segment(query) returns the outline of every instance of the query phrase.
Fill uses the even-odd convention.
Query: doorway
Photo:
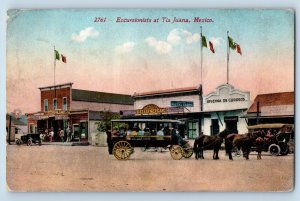
[[[225,118],[224,116],[224,121],[226,125],[226,129],[227,129],[232,133],[238,133],[237,124],[238,120],[238,116],[226,116]]]

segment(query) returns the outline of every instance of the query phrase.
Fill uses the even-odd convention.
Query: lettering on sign
[[[148,114],[156,114],[167,113],[167,112],[166,108],[161,108],[154,104],[150,104],[145,106],[141,109],[136,110],[136,114],[141,114],[139,115]]]
[[[191,101],[171,101],[171,107],[194,107],[194,103]]]
[[[207,100],[207,103],[220,103],[235,102],[239,102],[246,101],[245,98],[226,98],[224,99],[217,99]]]

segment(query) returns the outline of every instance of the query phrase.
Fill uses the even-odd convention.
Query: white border
[[[137,200],[141,201],[166,200],[216,200],[229,201],[239,200],[248,201],[270,200],[274,201],[291,200],[300,200],[299,179],[298,173],[296,171],[296,184],[294,192],[288,193],[46,193],[10,193],[6,192],[6,180],[5,160],[6,156],[5,135],[5,128],[4,123],[6,107],[6,93],[5,89],[6,85],[6,71],[5,66],[6,52],[5,48],[6,42],[6,26],[5,22],[6,18],[6,10],[16,8],[38,8],[43,9],[48,8],[279,8],[294,8],[296,11],[296,33],[299,33],[299,27],[300,0],[246,0],[242,1],[238,0],[217,0],[201,1],[187,0],[183,1],[179,0],[167,0],[163,1],[159,0],[144,1],[136,0],[117,0],[113,1],[97,0],[87,0],[83,1],[77,0],[53,0],[49,1],[31,0],[22,1],[16,0],[2,0],[0,6],[1,10],[0,31],[0,95],[0,129],[1,133],[0,138],[1,143],[0,150],[0,200],[18,200],[27,201],[41,200],[45,201],[58,199],[61,200],[71,200],[75,201],[88,200]],[[298,87],[296,90],[296,116],[300,113],[297,106],[299,95],[298,95],[300,83],[298,78],[295,83]],[[296,150],[296,169],[299,169],[299,149],[297,145]],[[300,121],[296,118],[296,135],[299,134],[298,127]],[[299,52],[299,41],[296,39],[297,44],[295,53]],[[296,77],[299,77],[299,70],[295,69]],[[296,137],[296,144],[299,144],[299,137]],[[299,61],[294,64],[298,66]],[[298,55],[297,60],[299,60],[300,56]]]

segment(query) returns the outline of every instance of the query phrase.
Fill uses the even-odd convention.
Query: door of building
[[[238,120],[238,116],[225,116],[224,119],[224,121],[226,125],[226,129],[230,130],[231,133],[238,133],[237,124]]]
[[[74,135],[73,140],[78,141],[80,140],[80,129],[79,124],[73,124],[73,133]]]
[[[215,135],[218,134],[220,129],[219,128],[219,120],[217,119],[211,119],[211,135]]]
[[[187,124],[187,128],[188,138],[190,139],[194,139],[198,136],[197,131],[197,122],[195,121],[188,121]]]

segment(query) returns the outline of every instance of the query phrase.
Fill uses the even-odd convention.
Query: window
[[[67,111],[67,97],[64,97],[63,100],[63,111]]]
[[[188,126],[187,125],[188,133],[188,138],[191,139],[195,139],[197,136],[197,122],[193,121],[189,121],[187,122]]]
[[[47,112],[48,110],[48,100],[46,98],[44,101],[44,112]]]
[[[56,110],[57,108],[57,99],[53,99],[53,110]]]

